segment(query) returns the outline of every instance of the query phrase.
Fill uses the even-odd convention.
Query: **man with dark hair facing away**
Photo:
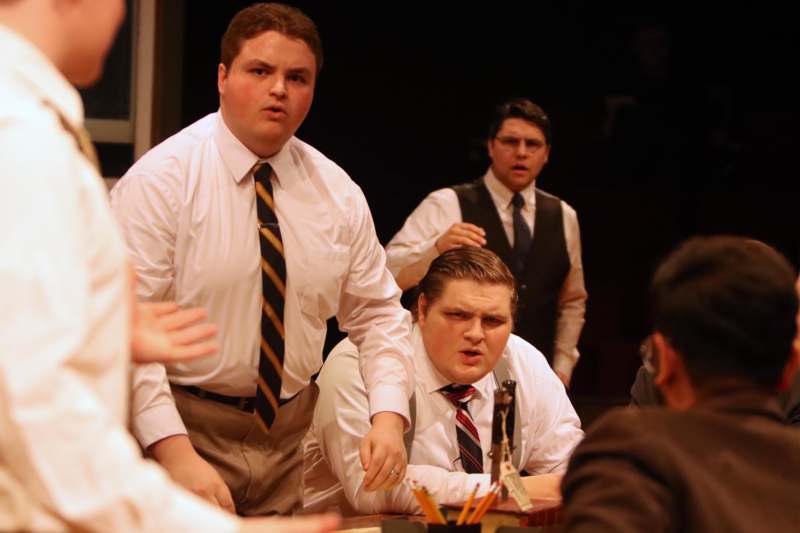
[[[800,361],[796,342],[798,301],[795,285],[796,273],[785,258],[762,242],[734,237],[690,238],[660,265],[652,281],[653,357],[644,364],[651,372],[667,407],[620,408],[599,419],[589,430],[573,455],[562,485],[566,516],[565,531],[617,532],[648,531],[703,532],[797,531],[800,515],[797,481],[800,476],[800,433],[788,423],[775,394],[789,385]]]

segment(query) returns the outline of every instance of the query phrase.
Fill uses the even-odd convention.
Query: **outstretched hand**
[[[182,309],[174,302],[136,302],[134,312],[131,343],[132,358],[134,362],[142,364],[155,362],[166,363],[178,362],[211,355],[217,352],[219,346],[213,339],[217,332],[216,325],[203,322],[207,315],[205,310],[200,308]]]

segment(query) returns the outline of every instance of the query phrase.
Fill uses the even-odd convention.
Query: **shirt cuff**
[[[410,426],[410,420],[409,397],[402,386],[381,385],[369,391],[370,421],[378,412],[393,412],[400,415],[404,418],[405,432]]]
[[[162,404],[153,406],[136,414],[133,418],[131,425],[131,430],[134,436],[142,448],[146,449],[152,444],[170,436],[177,435],[189,435],[174,404]]]

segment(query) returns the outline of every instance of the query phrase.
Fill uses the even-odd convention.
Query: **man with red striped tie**
[[[565,388],[536,347],[511,333],[517,296],[512,273],[494,252],[478,247],[454,248],[437,257],[420,283],[412,342],[416,375],[415,391],[410,403],[412,426],[406,438],[409,456],[407,477],[426,487],[439,503],[462,503],[479,483],[478,497],[490,490],[491,460],[488,456],[491,440],[495,389],[506,379],[516,380],[516,425],[519,431],[513,466],[530,474],[522,480],[531,497],[558,497],[558,485],[569,455],[582,437],[579,420],[565,392]],[[320,397],[304,450],[304,508],[310,511],[338,508],[342,513],[420,512],[413,494],[405,485],[377,493],[364,490],[358,462],[358,442],[369,429],[368,392],[358,373],[358,349],[346,340],[334,348],[318,378]]]

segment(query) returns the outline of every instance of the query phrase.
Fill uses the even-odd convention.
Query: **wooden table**
[[[561,500],[532,500],[535,509],[530,513],[522,513],[511,499],[494,504],[482,521],[482,533],[494,533],[497,528],[504,525],[519,526],[544,527],[543,531],[547,531],[547,527],[556,525],[560,520]],[[381,533],[380,525],[384,520],[397,519],[405,519],[417,522],[424,522],[424,517],[419,515],[380,514],[379,515],[354,516],[343,519],[339,531],[349,533]],[[455,520],[458,516],[460,509],[454,507],[447,509],[448,519]]]

